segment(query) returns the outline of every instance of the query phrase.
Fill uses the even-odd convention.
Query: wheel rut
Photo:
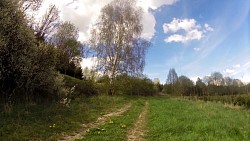
[[[94,122],[89,123],[85,124],[82,124],[82,128],[69,134],[63,134],[61,138],[57,141],[74,141],[74,140],[83,138],[90,129],[95,128],[96,128],[101,125],[108,121],[109,119],[113,117],[120,116],[128,110],[132,105],[132,103],[128,103],[130,104],[126,104],[123,108],[121,108],[114,112],[104,115],[100,117]]]
[[[137,120],[134,125],[132,129],[130,129],[127,135],[127,141],[146,141],[145,137],[146,129],[145,130],[146,126],[147,118],[146,118],[148,113],[149,105],[148,101],[146,101],[145,105]]]

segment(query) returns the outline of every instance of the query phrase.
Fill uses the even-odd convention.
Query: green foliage
[[[38,42],[35,38],[34,32],[28,26],[23,14],[24,13],[19,10],[17,1],[3,0],[0,4],[1,5],[0,14],[0,88],[1,100],[6,104],[20,103],[24,103],[28,104],[34,102],[39,102],[45,100],[56,100],[60,97],[58,95],[63,84],[57,80],[58,75],[55,70],[56,58],[56,50],[54,47],[42,42]]]
[[[230,95],[218,96],[220,95],[216,96],[203,96],[198,98],[201,100],[208,101],[212,101],[221,102],[225,104],[230,104],[235,105],[242,106],[249,109],[250,107],[250,95],[248,94],[244,94],[246,95]]]
[[[188,78],[189,77],[183,76],[177,77],[177,75],[174,69],[170,69],[168,76],[168,79],[163,89],[163,93],[165,93],[176,96],[215,96],[232,95],[236,95],[241,94],[248,93],[249,85],[243,85],[243,83],[238,79],[231,79],[230,77],[226,77],[224,78],[222,74],[218,72],[215,72],[210,75],[212,76],[205,76],[202,81],[199,77],[198,80],[197,78],[196,85],[193,84],[193,81]]]
[[[156,93],[160,93],[163,92],[164,85],[159,83],[155,83],[157,84],[154,84],[154,88],[156,91]]]
[[[55,47],[56,45],[57,53],[57,58],[56,69],[62,73],[65,74],[81,79],[82,79],[82,72],[80,64],[81,59],[80,57],[82,46],[81,44],[77,39],[79,35],[78,34],[79,31],[78,30],[75,26],[75,25],[69,22],[64,22],[57,28],[57,32],[53,35],[51,42]]]
[[[14,95],[18,91],[25,92],[27,88],[25,86],[29,85],[28,80],[31,79],[32,68],[33,66],[32,54],[35,50],[34,37],[32,32],[27,26],[22,13],[18,9],[17,3],[8,0],[4,0],[0,2],[1,7],[0,12],[0,39],[1,37],[0,46],[0,88],[0,93],[5,101],[6,102],[12,102],[13,93]]]
[[[33,66],[31,70],[31,79],[29,79],[29,94],[30,94],[34,93],[32,97],[31,98],[36,101],[40,99],[41,98],[49,99],[51,100],[60,98],[59,97],[60,89],[62,89],[64,83],[57,81],[58,77],[60,77],[58,73],[55,71],[56,57],[56,52],[55,47],[44,44],[40,44],[33,53],[33,59],[32,57],[33,65]]]
[[[75,87],[75,90],[73,94],[70,98],[74,98],[88,96],[93,96],[98,94],[98,92],[96,86],[95,86],[93,81],[86,80],[82,80],[78,79],[65,75],[64,74],[64,79],[65,85],[68,89],[69,88]]]
[[[148,96],[152,95],[156,93],[156,90],[153,83],[150,79],[145,78],[131,77],[126,75],[122,75],[117,77],[114,83],[115,87],[116,93],[120,94],[137,95]]]
[[[122,94],[129,95],[133,95],[150,96],[154,95],[157,91],[156,87],[155,86],[151,80],[147,78],[142,78],[127,76],[129,75],[123,74],[125,75],[121,75],[117,76],[113,83],[114,94],[120,95]],[[109,82],[109,77],[107,76],[102,76],[97,82],[97,87],[100,94],[108,94]]]

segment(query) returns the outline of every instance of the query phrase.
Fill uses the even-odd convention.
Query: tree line
[[[250,84],[243,84],[242,80],[237,79],[233,79],[229,77],[223,77],[223,75],[219,72],[212,72],[210,76],[206,76],[202,79],[197,77],[197,81],[195,83],[190,79],[186,76],[182,75],[183,76],[178,76],[174,68],[171,68],[168,73],[167,80],[163,87],[163,92],[168,94],[182,96],[217,96],[230,95],[249,94]]]

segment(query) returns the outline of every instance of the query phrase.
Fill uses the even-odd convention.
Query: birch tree
[[[142,11],[138,6],[137,8],[134,0],[116,0],[105,6],[101,11],[101,14],[97,22],[93,27],[91,32],[91,36],[90,43],[96,52],[96,55],[99,61],[98,64],[98,70],[109,76],[109,94],[114,94],[113,81],[117,75],[122,74],[128,74],[132,76],[137,76],[141,74],[143,70],[145,63],[145,53],[150,44],[149,42],[141,38],[141,35],[143,28],[141,21],[142,15]]]

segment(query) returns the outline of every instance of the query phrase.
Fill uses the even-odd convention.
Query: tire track
[[[149,106],[149,105],[148,101],[146,101],[143,111],[141,112],[137,120],[134,125],[134,127],[130,130],[129,131],[127,135],[127,141],[146,141],[145,136],[146,129],[145,131],[146,125],[146,117],[148,112]]]
[[[83,124],[81,129],[72,133],[68,134],[63,134],[61,138],[57,141],[74,141],[74,140],[83,138],[84,134],[85,136],[86,134],[90,129],[95,128],[96,128],[101,125],[108,121],[109,119],[113,117],[120,116],[128,110],[132,105],[132,103],[127,104],[122,108],[117,110],[117,111],[104,115],[100,117],[94,122],[89,123],[85,124]]]

